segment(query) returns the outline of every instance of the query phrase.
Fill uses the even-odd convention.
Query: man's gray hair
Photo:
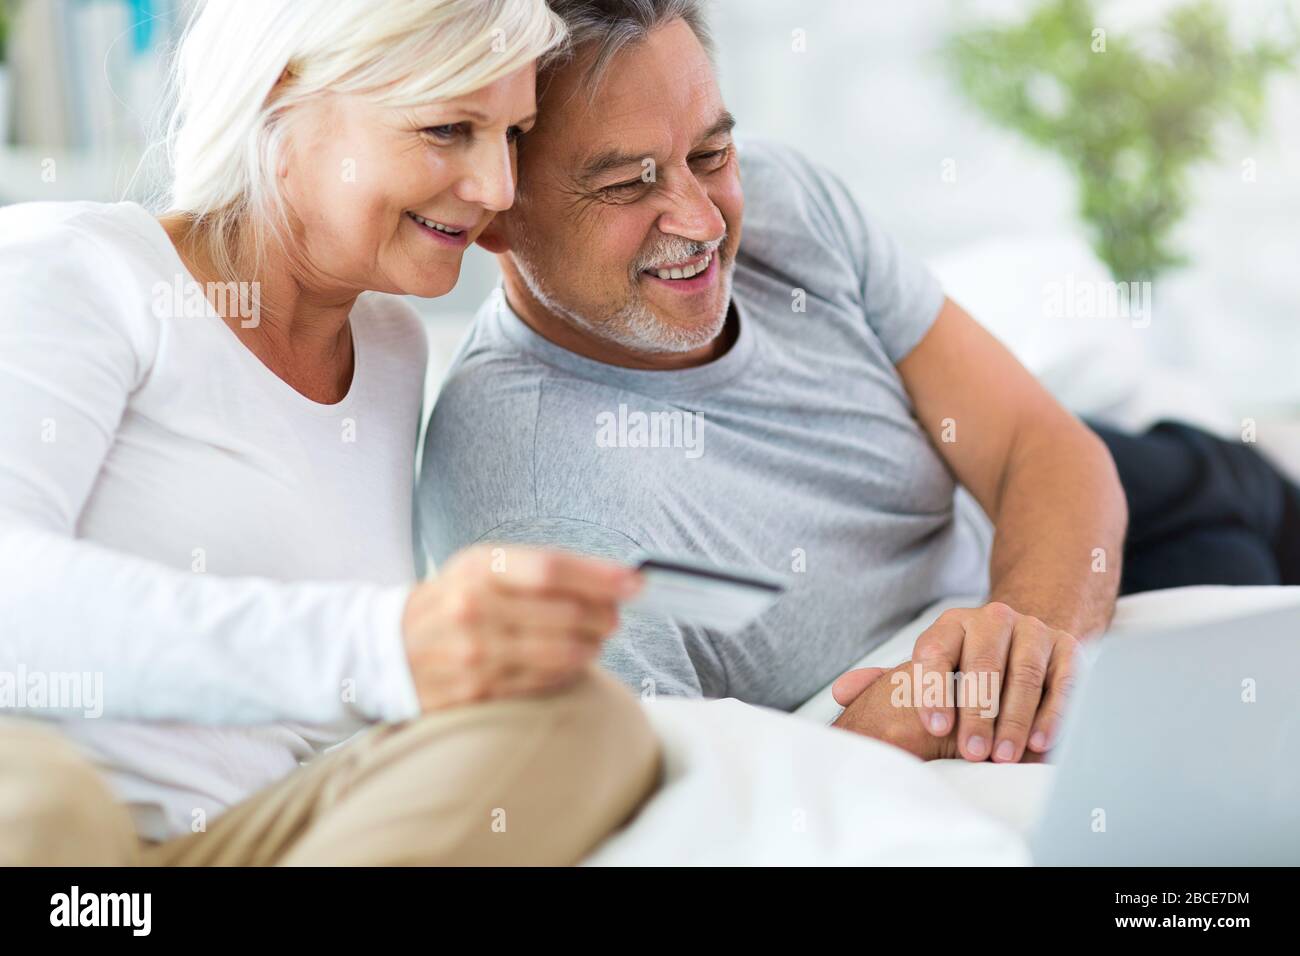
[[[589,48],[595,48],[594,57],[586,69],[583,83],[589,94],[594,91],[613,58],[627,46],[643,42],[654,29],[679,18],[688,25],[712,60],[713,44],[704,13],[704,0],[548,0],[550,8],[562,18],[569,30],[569,40],[565,48],[548,57],[541,67],[543,73],[564,65]]]

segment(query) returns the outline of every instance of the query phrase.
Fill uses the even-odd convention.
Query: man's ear
[[[476,243],[489,252],[495,254],[501,254],[510,251],[511,245],[505,215],[499,212],[489,223],[478,237]]]

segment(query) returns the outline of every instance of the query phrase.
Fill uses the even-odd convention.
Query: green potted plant
[[[964,26],[946,41],[945,58],[964,96],[990,120],[1059,155],[1076,179],[1080,212],[1096,252],[1118,282],[1147,280],[1185,261],[1173,242],[1173,231],[1190,208],[1190,168],[1214,155],[1216,136],[1225,122],[1236,121],[1253,133],[1261,126],[1269,76],[1294,67],[1300,47],[1296,40],[1294,8],[1290,7],[1289,37],[1269,37],[1241,44],[1233,39],[1226,14],[1214,0],[1194,0],[1170,10],[1153,27],[1140,31],[1106,31],[1105,4],[1100,12],[1092,0],[1039,0],[1020,23]]]
[[[0,149],[8,142],[9,122],[10,90],[7,55],[8,47],[9,5],[7,0],[0,0]]]

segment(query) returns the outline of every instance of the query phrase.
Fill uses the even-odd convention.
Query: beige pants
[[[116,802],[98,773],[55,731],[37,721],[0,718],[0,865],[568,865],[581,859],[638,808],[659,779],[658,743],[636,699],[612,678],[596,669],[569,689],[547,695],[470,705],[371,730],[345,746],[316,759],[216,818],[205,832],[188,834],[160,844],[140,843],[124,806]]]

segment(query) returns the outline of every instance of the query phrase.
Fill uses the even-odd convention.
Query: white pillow
[[[1178,418],[1222,435],[1231,435],[1236,426],[1226,401],[1197,376],[1160,365],[1147,347],[1152,331],[1138,318],[1083,316],[1078,308],[1056,308],[1071,299],[1077,304],[1081,289],[1111,282],[1110,274],[1084,240],[1068,235],[997,237],[963,246],[928,262],[949,295],[1005,344],[1063,405],[1075,413],[1130,430],[1141,430],[1160,418]],[[1158,297],[1149,315],[1151,321],[1170,322],[1179,318],[1162,313]]]

